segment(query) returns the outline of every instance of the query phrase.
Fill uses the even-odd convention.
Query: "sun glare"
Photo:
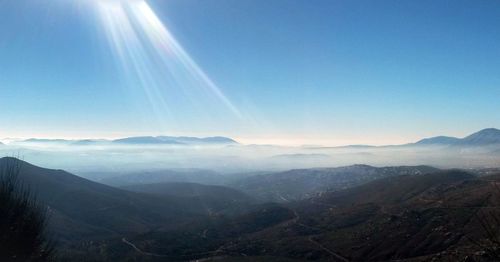
[[[224,112],[229,116],[241,118],[241,113],[230,101],[221,90],[189,55],[161,21],[147,2],[140,0],[132,1],[102,0],[95,3],[106,35],[116,59],[125,73],[127,82],[135,89],[139,85],[147,97],[155,112],[162,121],[172,121],[167,116],[172,116],[171,112],[174,106],[180,99],[190,104],[194,110],[198,110],[202,114],[208,114],[204,108],[219,108],[219,113]]]

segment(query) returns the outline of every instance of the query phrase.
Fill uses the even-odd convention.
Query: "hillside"
[[[346,167],[332,168],[310,169],[298,169],[275,173],[254,176],[239,180],[230,185],[252,196],[265,201],[271,201],[284,203],[307,198],[323,192],[340,190],[360,185],[381,178],[412,174],[412,175],[423,174],[437,171],[438,169],[426,166],[404,167],[384,167],[380,168],[364,165],[355,165]]]
[[[160,227],[166,230],[197,220],[202,220],[213,213],[212,209],[222,209],[219,202],[215,207],[210,206],[211,202],[204,202],[192,197],[172,196],[159,196],[152,194],[137,193],[111,187],[84,179],[61,170],[54,170],[41,168],[13,158],[0,158],[0,168],[10,165],[18,166],[20,171],[19,177],[22,182],[34,192],[41,203],[48,206],[50,210],[50,225],[59,243],[67,248],[74,247],[86,239],[99,240],[122,236],[126,234],[135,234],[148,231]]]
[[[261,206],[246,214],[228,219],[218,219],[199,223],[177,230],[152,232],[131,237],[129,241],[144,252],[154,253],[156,257],[147,257],[152,261],[163,261],[166,257],[176,262],[185,259],[204,259],[203,261],[404,261],[462,261],[467,257],[473,261],[494,261],[487,249],[474,243],[486,243],[486,235],[480,223],[491,219],[491,213],[499,214],[500,194],[498,176],[477,177],[462,171],[452,170],[419,175],[404,175],[380,179],[360,186],[334,192],[327,192],[319,196],[282,206],[278,205]],[[128,257],[145,258],[136,252],[120,248]]]
[[[492,261],[491,252],[476,243],[488,243],[483,225],[487,221],[495,223],[492,214],[500,215],[500,179],[498,173],[484,172],[480,177],[458,170],[440,171],[427,167],[392,167],[378,168],[360,165],[335,169],[312,170],[306,177],[316,176],[323,179],[338,176],[339,181],[350,181],[348,188],[322,191],[307,198],[283,204],[255,204],[251,197],[236,190],[220,186],[210,186],[193,183],[166,183],[131,185],[119,189],[89,181],[60,170],[43,169],[12,158],[1,158],[0,167],[13,162],[20,167],[22,180],[38,194],[39,200],[50,207],[51,227],[62,251],[61,259],[77,261],[182,261],[200,259],[207,261],[390,261],[462,260],[466,257],[473,257],[475,261]],[[301,179],[291,179],[295,184]]]
[[[212,185],[219,185],[224,184],[227,178],[211,170],[197,169],[178,169],[174,170],[170,169],[165,169],[163,170],[153,171],[137,172],[115,175],[99,180],[98,182],[109,185],[119,187],[132,185],[176,182],[193,183],[198,183]]]
[[[132,185],[121,187],[123,189],[129,191],[152,194],[159,196],[168,197],[172,196],[185,198],[189,199],[193,202],[203,203],[210,212],[211,213],[226,213],[242,212],[250,208],[256,201],[248,195],[234,189],[222,186],[206,185],[196,183],[176,182],[165,182],[167,183],[144,184]]]
[[[238,261],[234,259],[256,258],[252,261],[308,260],[321,261],[427,261],[433,259],[449,261],[461,260],[467,257],[475,256],[475,261],[493,261],[483,249],[471,241],[484,242],[485,235],[480,223],[480,219],[491,216],[489,212],[498,212],[496,208],[500,203],[500,190],[496,187],[500,182],[496,175],[480,178],[462,171],[453,170],[419,175],[405,175],[380,179],[357,187],[334,192],[328,192],[316,197],[282,206],[269,207],[227,220],[219,220],[204,224],[200,224],[178,231],[163,232],[159,231],[134,237],[130,240],[142,249],[157,254],[167,255],[180,254],[173,250],[191,250],[189,259],[213,257],[213,261]]]
[[[216,197],[237,200],[242,200],[249,201],[251,198],[242,192],[223,186],[205,185],[196,183],[180,182],[167,182],[165,183],[143,184],[124,186],[120,188],[130,191],[162,195],[168,195],[184,197]]]
[[[130,243],[133,243],[142,253],[118,243],[109,246],[109,250],[114,250],[114,260],[122,259],[125,257],[132,260],[147,261],[194,261],[201,258],[200,262],[209,257],[213,257],[216,259],[226,258],[231,254],[242,256],[246,256],[238,250],[230,251],[226,248],[231,246],[245,235],[250,235],[278,226],[288,223],[294,219],[294,214],[292,210],[275,204],[266,204],[264,205],[256,206],[251,210],[244,214],[234,217],[219,217],[209,220],[202,221],[188,225],[177,230],[158,230],[142,234],[131,236],[126,240]],[[277,261],[275,255],[265,259],[265,261]],[[232,255],[229,261],[235,261]],[[153,254],[155,255],[144,255],[144,253]],[[252,258],[252,261],[260,261]]]
[[[272,256],[323,261],[428,261],[434,259],[438,261],[458,261],[468,257],[474,257],[474,261],[494,261],[483,248],[473,243],[485,242],[485,233],[480,222],[491,219],[491,213],[499,214],[500,194],[498,177],[488,177],[481,179],[461,171],[448,171],[418,176],[403,176],[378,180],[359,187],[331,193],[289,205],[296,213],[296,220],[287,225],[270,228],[248,236],[231,246],[230,251],[236,251],[252,256]]]

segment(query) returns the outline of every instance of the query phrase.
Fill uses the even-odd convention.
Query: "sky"
[[[0,137],[91,138],[108,138],[138,135],[158,135],[229,136],[246,143],[343,145],[348,144],[399,144],[437,135],[463,136],[487,127],[500,127],[500,8],[500,1],[424,1],[248,0],[67,0],[0,0]]]

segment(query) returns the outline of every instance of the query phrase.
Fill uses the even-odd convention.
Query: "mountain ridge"
[[[126,137],[115,139],[58,139],[36,138],[31,138],[18,141],[14,143],[48,144],[71,145],[78,145],[82,146],[87,145],[112,144],[133,145],[190,145],[223,145],[240,144],[235,140],[228,137],[219,136],[205,137],[172,136],[133,136],[131,137]]]
[[[134,192],[94,182],[72,174],[63,170],[59,170],[43,168],[12,157],[2,157],[0,161],[0,168],[14,168],[19,170],[18,178],[36,197],[40,204],[49,208],[51,219],[51,227],[59,239],[72,241],[80,239],[84,240],[87,235],[96,238],[103,236],[119,236],[124,234],[145,232],[158,227],[167,228],[209,216],[209,205],[191,197],[164,195],[160,197],[153,194]],[[216,195],[215,189],[211,191],[212,195]]]
[[[500,130],[495,128],[486,128],[462,138],[453,137],[447,136],[439,136],[427,138],[420,140],[412,145],[456,145],[477,146],[481,146],[495,144],[500,144]]]
[[[219,136],[202,137],[180,136],[170,136],[161,135],[157,136],[134,136],[115,139],[57,139],[31,138],[18,141],[14,143],[55,144],[80,145],[81,146],[88,145],[112,144],[123,145],[239,145],[239,142],[229,137]],[[374,146],[372,145],[355,145],[333,146],[324,146],[304,147],[307,148],[368,148],[387,147],[410,146],[442,145],[447,146],[484,146],[500,144],[500,130],[496,128],[486,128],[461,138],[443,135],[425,138],[413,143],[403,144]]]

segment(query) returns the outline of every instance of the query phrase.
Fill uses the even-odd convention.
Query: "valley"
[[[50,228],[60,250],[59,259],[63,261],[71,256],[71,261],[107,261],[111,260],[168,261],[245,261],[248,257],[255,261],[361,261],[365,260],[386,261],[397,259],[401,261],[425,261],[441,257],[452,259],[474,256],[479,261],[487,261],[492,256],[475,243],[488,240],[481,225],[483,220],[488,221],[500,211],[499,173],[495,169],[466,171],[458,170],[442,170],[427,166],[376,167],[361,165],[322,169],[305,169],[246,176],[221,186],[181,181],[160,182],[139,180],[145,182],[112,187],[90,181],[60,170],[44,169],[13,158],[1,158],[0,167],[13,164],[20,167],[20,179],[35,192],[40,202],[47,206],[50,214]]]

